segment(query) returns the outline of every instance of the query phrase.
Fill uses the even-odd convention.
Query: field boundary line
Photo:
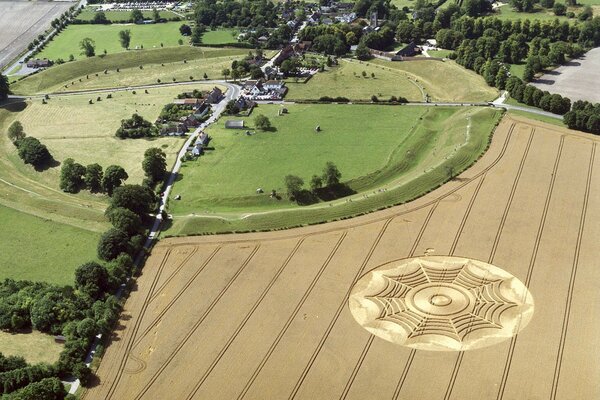
[[[167,359],[155,373],[141,391],[136,395],[135,399],[137,400],[143,397],[170,363],[181,350],[197,330],[221,298],[241,273],[241,271],[245,268],[245,264],[236,274],[236,275],[226,286],[213,301],[207,310],[203,314],[201,318],[197,321],[189,332],[185,335],[183,340],[179,342],[177,346]],[[298,241],[278,271],[280,274],[288,264],[304,241],[305,238]],[[257,244],[254,252],[252,256],[256,253],[261,244]],[[271,282],[273,283],[279,275],[276,275]],[[251,259],[247,259],[248,263]]]
[[[561,136],[550,182],[548,189],[540,222],[528,268],[526,278],[524,283],[526,287],[529,287],[535,264],[537,259],[537,255],[544,229],[548,211],[552,196],[557,173],[563,148],[565,136]],[[518,338],[518,333],[511,340],[500,383],[498,389],[496,400],[502,400],[508,379],[516,342]]]
[[[595,156],[596,142],[592,146],[588,170],[584,200],[580,221],[575,253],[573,260],[573,265],[570,277],[566,305],[563,320],[559,348],[556,361],[550,398],[552,400],[556,399],[558,389],[564,349],[566,341],[566,336],[568,329],[572,300],[579,260],[581,245],[585,227],[585,223],[587,212]]]

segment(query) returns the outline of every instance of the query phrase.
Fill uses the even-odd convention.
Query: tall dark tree
[[[60,176],[60,181],[59,185],[60,189],[66,192],[71,193],[76,193],[83,187],[84,183],[83,177],[86,172],[86,168],[82,165],[75,162],[72,158],[68,158],[62,162]]]
[[[116,165],[112,165],[106,168],[104,175],[102,179],[102,188],[110,197],[113,193],[114,189],[122,185],[123,182],[128,179],[128,175],[124,169],[120,166]]]
[[[86,37],[80,41],[79,45],[82,51],[81,55],[82,54],[87,57],[91,57],[95,56],[95,45],[96,47],[95,41],[90,38]]]
[[[302,190],[304,183],[303,179],[297,176],[291,175],[287,175],[284,179],[284,181],[289,198],[294,198],[298,196],[298,195]]]
[[[75,288],[84,292],[93,298],[97,298],[104,294],[108,288],[108,274],[105,267],[95,262],[88,262],[78,267],[75,272]],[[99,245],[99,256],[100,254],[100,244],[103,244],[102,238]],[[127,242],[127,237],[125,237],[125,245]],[[101,237],[104,238],[106,233]],[[102,254],[107,254],[103,252]]]
[[[129,236],[124,232],[116,228],[112,228],[102,234],[97,247],[97,254],[100,259],[106,261],[110,261],[117,257],[119,254],[128,252],[129,248]]]
[[[122,207],[128,209],[141,216],[142,215],[150,213],[155,208],[157,199],[155,193],[148,187],[140,185],[124,185],[115,189],[111,201],[111,207],[113,208]]]
[[[106,213],[106,215],[114,227],[122,231],[132,235],[141,231],[142,227],[142,222],[140,218],[137,214],[130,210],[122,207],[115,208],[109,208]]]
[[[131,31],[128,29],[123,30],[119,31],[119,39],[121,46],[125,49],[129,49],[130,44],[131,40]]]
[[[86,187],[93,193],[102,191],[102,185],[103,171],[102,166],[96,163],[87,165],[85,174],[83,179]]]
[[[159,182],[165,178],[167,173],[166,168],[166,154],[159,148],[150,148],[145,151],[142,166],[143,169],[147,178],[153,183]]]
[[[333,186],[339,184],[341,176],[342,176],[336,165],[332,162],[327,162],[325,167],[323,171],[323,180],[326,186]]]
[[[25,137],[17,142],[18,154],[25,163],[30,164],[37,168],[41,168],[47,165],[52,159],[52,158],[46,146],[42,144],[39,140],[33,137]]]
[[[130,17],[131,21],[135,22],[136,23],[144,20],[144,17],[142,11],[136,8],[131,11]]]

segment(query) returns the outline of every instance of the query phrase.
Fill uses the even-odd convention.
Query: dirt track
[[[414,202],[351,220],[280,232],[173,239],[163,240],[156,246],[125,308],[124,317],[100,366],[98,385],[87,393],[84,399],[429,399],[600,399],[600,362],[597,358],[600,296],[596,283],[600,277],[599,249],[600,219],[600,157],[595,150],[600,139],[528,121],[505,118],[497,129],[491,148],[479,162],[451,183]],[[489,263],[513,275],[528,287],[536,307],[530,322],[518,335],[493,345],[469,351],[426,351],[393,344],[370,334],[354,320],[347,303],[354,283],[370,270],[389,261],[428,254],[461,256]]]

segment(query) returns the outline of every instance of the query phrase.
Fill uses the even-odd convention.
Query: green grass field
[[[11,90],[16,94],[28,94],[45,93],[63,90],[76,90],[156,83],[156,79],[161,78],[171,81],[174,76],[181,80],[188,80],[190,75],[199,80],[204,72],[208,72],[209,78],[222,78],[216,76],[227,62],[230,66],[232,60],[248,53],[245,49],[226,49],[179,46],[167,48],[126,52],[118,54],[111,54],[101,57],[99,56],[55,66],[40,73],[29,76],[11,85]],[[139,68],[140,64],[144,66],[143,72]],[[108,70],[108,75],[103,73],[104,69]],[[116,73],[118,67],[122,72]],[[185,65],[182,60],[188,60]],[[89,81],[85,75],[89,75]]]
[[[288,106],[289,114],[277,117],[278,105],[260,105],[246,123],[251,126],[253,117],[259,114],[267,115],[276,128],[276,132],[258,132],[248,137],[243,130],[226,130],[223,125],[225,118],[209,130],[214,148],[197,160],[185,163],[181,171],[183,177],[174,186],[173,193],[183,196],[180,201],[170,200],[169,207],[174,217],[173,226],[164,233],[174,235],[237,230],[271,229],[329,220],[371,211],[380,207],[413,199],[448,180],[448,165],[457,173],[473,163],[486,148],[490,133],[501,112],[493,109],[436,107],[356,105],[296,105]],[[307,182],[313,174],[319,174],[327,160],[336,163],[343,175],[342,180],[358,193],[352,196],[353,202],[342,199],[332,202],[300,207],[285,198],[284,176],[295,173]],[[273,189],[284,196],[282,200],[270,199],[268,193]],[[315,125],[320,125],[323,131],[315,134]],[[265,193],[257,195],[256,188],[263,188]],[[467,126],[470,119],[472,128],[467,136]],[[387,188],[386,192],[379,192],[378,188]]]
[[[215,45],[233,43],[237,43],[238,30],[232,29],[218,29],[216,30],[209,30],[203,34],[202,39],[202,43],[207,44]]]
[[[180,22],[171,22],[166,23],[146,25],[126,24],[98,25],[70,25],[50,42],[46,46],[36,57],[54,60],[61,58],[67,61],[72,54],[77,60],[85,58],[80,47],[81,39],[90,38],[95,41],[95,50],[97,55],[103,54],[104,49],[110,54],[128,51],[121,47],[119,39],[119,32],[123,30],[131,30],[131,38],[130,51],[142,48],[146,49],[161,48],[161,43],[165,46],[177,46],[179,38],[187,43],[187,38],[183,37],[179,31]]]
[[[53,336],[34,331],[29,333],[16,334],[0,331],[0,352],[6,356],[23,356],[28,363],[33,364],[43,362],[51,364],[55,363],[58,359],[63,346],[54,342]]]
[[[488,86],[482,77],[473,72],[462,67],[452,61],[442,61],[426,60],[399,62],[393,62],[375,58],[367,63],[385,70],[391,71],[405,77],[409,77],[425,90],[430,97],[432,101],[456,101],[475,102],[491,100],[498,96],[498,91]]]
[[[96,248],[100,235],[98,233],[38,217],[9,208],[0,205],[0,218],[4,226],[11,229],[3,229],[0,234],[3,249],[0,253],[0,280],[8,279],[42,281],[62,285],[73,285],[75,267],[89,261],[96,260]]]
[[[118,22],[128,22],[131,16],[131,11],[118,11],[105,11],[106,18],[113,23]],[[97,9],[88,7],[83,10],[76,18],[77,19],[83,21],[91,21],[94,17]],[[159,13],[161,18],[165,18],[167,19],[171,18],[178,17],[178,15],[170,11],[166,10],[160,10]],[[153,19],[153,11],[142,11],[145,19]]]

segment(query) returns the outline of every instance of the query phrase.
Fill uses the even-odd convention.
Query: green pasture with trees
[[[460,172],[480,156],[487,146],[490,134],[501,113],[494,109],[364,105],[297,105],[285,105],[289,112],[279,115],[280,105],[260,105],[250,117],[243,118],[247,127],[243,130],[224,128],[225,117],[207,131],[212,138],[210,145],[214,150],[207,150],[198,160],[185,162],[181,170],[182,179],[175,184],[172,194],[181,196],[180,200],[169,200],[169,210],[174,216],[173,226],[166,231],[165,235],[188,234],[232,230],[265,229],[287,227],[303,223],[322,221],[372,210],[395,201],[408,201],[449,179],[439,160],[447,160],[455,173]],[[369,194],[382,188],[408,187],[405,191],[396,191],[393,198],[382,192],[366,202],[355,202],[364,205],[355,209],[342,198],[332,207],[320,196],[312,206],[300,206],[290,199],[286,182],[288,174],[301,179],[300,189],[312,190],[320,185],[314,176],[321,177],[320,188],[328,185],[322,174],[328,162],[332,162],[341,175],[341,181],[346,187],[346,193]],[[269,131],[256,130],[255,117],[262,114],[272,123]],[[470,118],[472,127],[467,141],[467,123]],[[444,140],[435,140],[440,135],[444,135]]]
[[[130,30],[130,40],[129,49],[148,49],[174,46],[178,46],[179,39],[187,40],[179,31],[180,23],[174,22],[160,24],[138,25],[134,24],[128,25],[70,25],[50,42],[36,57],[47,58],[55,61],[59,59],[67,61],[72,54],[75,60],[87,57],[81,46],[81,41],[87,38],[93,42],[94,54],[103,55],[105,50],[110,54],[126,51],[123,47],[120,40],[120,31]]]

